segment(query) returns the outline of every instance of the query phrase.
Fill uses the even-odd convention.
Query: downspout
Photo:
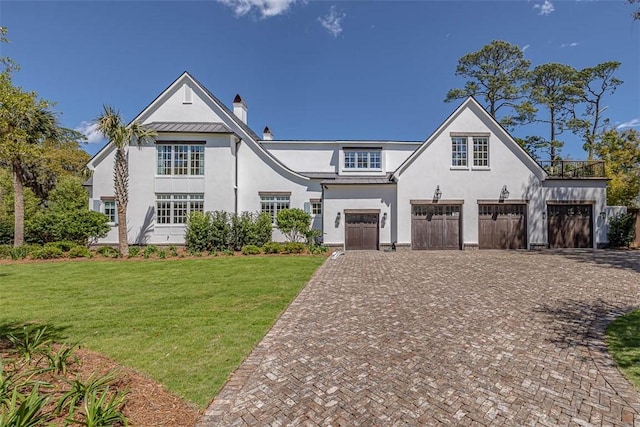
[[[240,138],[236,137],[235,144],[235,162],[234,193],[234,212],[237,216],[238,212],[238,156],[238,152],[241,140]]]

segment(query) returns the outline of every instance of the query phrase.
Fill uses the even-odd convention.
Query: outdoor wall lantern
[[[434,195],[434,200],[438,201],[439,200],[441,199],[442,195],[442,193],[439,187],[439,185],[437,185]]]
[[[601,220],[605,220],[607,216],[606,217],[606,212],[602,211],[601,213],[600,211],[599,217]]]
[[[341,218],[341,212],[338,212],[335,219],[335,226],[336,228],[339,227]]]
[[[504,185],[500,193],[500,199],[503,200],[507,199],[508,198],[510,194],[508,190],[506,185]]]
[[[384,228],[386,224],[388,216],[387,212],[384,212],[381,221],[381,227]]]
[[[543,210],[542,215],[542,219],[545,220],[547,215],[545,210],[544,212]]]

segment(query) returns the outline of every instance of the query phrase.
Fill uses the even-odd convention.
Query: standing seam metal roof
[[[159,132],[179,132],[202,133],[233,133],[228,127],[221,123],[178,122],[152,122],[143,126]]]

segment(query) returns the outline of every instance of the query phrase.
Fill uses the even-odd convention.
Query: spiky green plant
[[[37,354],[44,352],[46,347],[50,345],[50,339],[48,339],[46,332],[47,326],[42,327],[30,328],[24,325],[22,334],[15,334],[11,333],[7,335],[7,337],[14,347],[16,352],[21,356],[28,365],[31,361],[32,357]]]
[[[42,412],[42,409],[49,399],[46,395],[39,393],[37,384],[26,397],[20,393],[14,388],[11,394],[11,398],[6,407],[0,413],[0,426],[7,427],[33,427],[42,425],[50,420],[50,415]]]
[[[69,417],[72,417],[79,403],[83,402],[86,396],[92,393],[105,388],[112,384],[117,379],[119,375],[117,371],[111,371],[106,374],[101,376],[94,372],[84,381],[79,377],[72,381],[67,381],[71,388],[59,398],[56,409],[57,413],[59,414],[66,408],[68,408]]]
[[[104,427],[118,425],[127,426],[128,422],[121,409],[125,401],[127,392],[123,392],[117,391],[111,392],[109,387],[99,390],[93,390],[85,394],[83,408],[83,420],[76,420],[71,418],[67,418],[68,422],[81,425],[88,427]]]

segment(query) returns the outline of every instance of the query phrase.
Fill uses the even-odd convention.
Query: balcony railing
[[[539,164],[548,172],[550,177],[570,179],[581,178],[606,178],[605,167],[605,162],[601,160],[585,161],[563,160],[556,160],[554,161],[539,161]]]

